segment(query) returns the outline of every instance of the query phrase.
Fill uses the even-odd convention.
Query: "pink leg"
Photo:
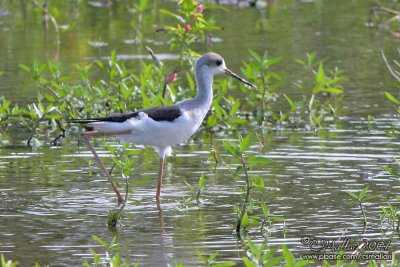
[[[156,198],[157,206],[160,210],[160,203],[161,205],[160,198],[161,188],[162,184],[162,180],[164,172],[164,166],[165,160],[164,158],[160,158],[159,176],[158,179],[157,189]]]
[[[106,136],[122,134],[128,134],[132,133],[130,131],[112,132],[111,133],[95,131],[90,131],[92,132],[85,132],[83,135],[84,142],[92,153],[95,159],[103,171],[104,174],[110,182],[114,192],[116,193],[117,201],[117,206],[121,205],[124,201],[124,199],[121,195],[117,187],[113,181],[112,180],[111,176],[98,155],[94,148],[90,142],[89,138],[91,137],[100,136]]]

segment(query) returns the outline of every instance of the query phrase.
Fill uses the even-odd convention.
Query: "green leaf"
[[[316,79],[319,84],[323,84],[325,80],[326,75],[325,74],[323,64],[324,63],[320,62],[318,70],[316,75]]]
[[[226,122],[230,125],[240,125],[248,122],[249,121],[243,118],[229,118],[228,122]]]
[[[296,266],[295,264],[295,262],[296,264],[295,259],[293,255],[288,249],[285,244],[284,246],[283,244],[282,250],[283,250],[282,252],[284,256],[285,260],[285,266]]]
[[[97,236],[96,235],[92,235],[92,239],[98,243],[105,248],[109,248],[108,247],[107,243]]]
[[[285,93],[284,96],[287,101],[292,108],[294,107],[294,102],[290,99],[292,98],[288,97]]]
[[[189,184],[186,180],[183,180],[184,182],[189,188],[189,190],[190,188],[193,192],[194,190],[193,186]]]
[[[370,195],[363,198],[364,201],[371,201],[372,200],[380,197],[380,195],[376,194],[372,195]]]
[[[24,70],[28,72],[31,72],[33,70],[28,66],[23,64],[19,64],[19,67]]]
[[[120,254],[118,253],[116,253],[112,259],[112,266],[120,266],[121,258]]]
[[[348,191],[345,192],[348,193],[353,199],[358,200],[358,197],[355,193]]]
[[[244,257],[243,260],[244,265],[245,263],[245,267],[256,267],[258,266],[249,259],[250,258]]]
[[[397,177],[400,177],[400,173],[395,170],[394,169],[387,166],[383,167],[384,170],[393,175]]]
[[[57,107],[53,106],[48,106],[50,107],[47,107],[46,113],[50,113],[55,110],[57,110]]]
[[[105,146],[110,153],[115,156],[116,155],[116,151],[115,148],[108,144],[105,144]]]
[[[207,119],[207,127],[209,128],[213,127],[218,123],[218,119],[216,118],[215,114],[211,114]]]
[[[273,161],[270,159],[265,157],[257,156],[252,156],[248,158],[248,163],[251,164],[269,164]]]
[[[233,143],[228,141],[223,141],[223,145],[225,149],[225,151],[229,153],[233,156],[236,157],[240,157],[241,155],[240,148]]]
[[[321,91],[333,94],[342,94],[343,92],[343,90],[341,89],[330,87],[326,88],[321,89]]]
[[[276,221],[281,222],[285,221],[285,218],[280,216],[268,216],[268,219],[272,221]]]
[[[170,16],[175,17],[177,19],[178,19],[179,22],[185,23],[185,20],[180,16],[169,11],[165,9],[159,9],[159,13]]]
[[[387,218],[389,215],[389,214],[388,210],[384,207],[382,205],[381,209],[382,207],[382,211]]]
[[[245,226],[248,224],[248,216],[247,212],[245,212],[242,219],[241,223],[244,227]]]
[[[53,96],[49,94],[46,94],[44,95],[46,99],[50,102],[56,102],[56,98]]]
[[[261,62],[261,57],[254,51],[250,49],[249,48],[249,52],[256,61]]]
[[[1,254],[1,266],[3,266],[1,267],[6,266],[6,262],[3,254]]]
[[[400,104],[400,101],[394,97],[391,93],[387,92],[385,92],[385,94],[386,98],[393,102],[393,103]]]
[[[363,188],[359,195],[359,199],[362,200],[366,194],[368,190],[368,186],[364,188]]]
[[[236,263],[231,261],[225,261],[223,262],[209,265],[212,267],[227,267],[236,266]]]
[[[261,176],[255,176],[255,175],[251,177],[252,179],[253,185],[257,187],[257,189],[264,189],[264,182],[263,178],[259,177]]]
[[[42,118],[43,114],[43,112],[37,107],[35,103],[32,104],[32,105],[34,109],[36,114],[38,117],[38,118]]]
[[[268,64],[269,66],[277,63],[281,61],[282,57],[276,57],[268,59]],[[270,72],[271,76],[273,76],[275,79],[280,80],[282,79],[281,76],[273,72]]]
[[[253,135],[254,135],[253,133],[249,133],[240,143],[240,152],[242,152],[242,153],[248,149],[252,143]]]
[[[199,182],[198,187],[200,191],[204,186],[205,182],[205,176],[203,175],[201,175],[199,179]]]
[[[264,216],[268,216],[269,214],[269,210],[266,204],[265,203],[261,203],[260,205],[263,212]]]

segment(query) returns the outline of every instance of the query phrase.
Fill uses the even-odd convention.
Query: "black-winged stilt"
[[[162,181],[164,170],[165,157],[170,154],[172,146],[184,142],[198,130],[211,105],[213,97],[213,92],[212,87],[214,75],[225,73],[235,78],[245,84],[255,88],[255,86],[229,70],[226,66],[222,57],[215,53],[209,52],[200,57],[197,61],[195,67],[195,75],[198,92],[195,98],[186,100],[172,105],[148,108],[125,114],[120,114],[107,117],[91,118],[72,121],[79,123],[87,123],[96,130],[83,133],[84,141],[93,154],[116,194],[118,205],[122,204],[124,200],[117,187],[112,180],[110,175],[91,144],[89,138],[100,136],[113,136],[119,138],[121,141],[150,146],[154,147],[160,157],[160,164],[157,188],[156,199],[158,207],[160,206],[160,196]]]

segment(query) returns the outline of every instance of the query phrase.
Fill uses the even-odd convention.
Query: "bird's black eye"
[[[217,61],[216,59],[216,65],[218,66],[222,65],[223,61],[222,59],[218,59]]]

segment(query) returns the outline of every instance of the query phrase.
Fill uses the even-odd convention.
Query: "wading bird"
[[[160,195],[164,170],[165,157],[170,155],[172,146],[184,142],[198,130],[211,105],[213,97],[213,92],[212,87],[214,75],[221,74],[227,74],[247,85],[255,88],[257,87],[232,72],[225,66],[224,59],[219,55],[215,53],[209,52],[200,57],[195,64],[195,76],[198,91],[196,97],[172,105],[155,107],[148,108],[125,114],[120,114],[107,117],[92,118],[77,120],[73,120],[73,122],[80,123],[88,123],[88,126],[93,127],[95,131],[88,131],[83,134],[83,139],[106,176],[116,194],[118,207],[124,200],[106,168],[100,159],[89,139],[90,137],[107,136],[117,137],[123,142],[152,146],[158,152],[160,159],[158,180],[156,196],[157,207],[160,207]]]

